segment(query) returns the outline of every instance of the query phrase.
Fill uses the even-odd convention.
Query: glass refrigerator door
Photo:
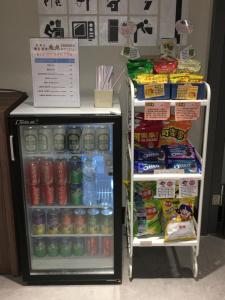
[[[113,173],[113,160],[112,149],[113,124],[109,123],[87,124],[36,126],[20,126],[20,148],[23,164],[24,206],[26,217],[26,225],[28,241],[30,270],[31,274],[114,274],[114,244]]]

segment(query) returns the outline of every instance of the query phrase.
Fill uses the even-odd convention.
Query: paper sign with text
[[[156,102],[146,103],[145,107],[145,111],[144,119],[147,120],[168,120],[170,116],[170,103],[164,102],[158,102],[158,101]]]
[[[176,121],[195,120],[199,119],[200,115],[200,108],[201,104],[200,103],[196,101],[197,102],[176,103],[175,110],[175,119]]]
[[[157,185],[156,198],[174,198],[175,196],[175,186],[176,182],[173,180],[169,180],[159,179],[161,180],[157,180]]]
[[[197,197],[198,195],[198,181],[193,179],[180,179],[179,182],[179,198],[193,197]]]

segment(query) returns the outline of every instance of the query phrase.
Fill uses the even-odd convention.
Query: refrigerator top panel
[[[17,107],[10,113],[11,116],[30,115],[44,115],[48,116],[53,115],[89,115],[121,115],[121,111],[118,97],[114,97],[113,106],[114,107],[108,108],[98,108],[94,107],[94,95],[90,95],[86,94],[88,95],[83,95],[81,98],[81,107],[77,108],[56,108],[52,107],[50,108],[42,107],[38,107],[38,108],[33,106],[33,98],[30,97],[27,99]]]

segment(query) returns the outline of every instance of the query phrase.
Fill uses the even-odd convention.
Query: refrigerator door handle
[[[13,144],[13,135],[10,135],[10,148],[11,160],[14,161],[15,161],[14,149]]]

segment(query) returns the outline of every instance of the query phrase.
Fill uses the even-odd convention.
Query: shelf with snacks
[[[128,102],[129,117],[128,122],[128,164],[130,168],[128,180],[128,186],[129,198],[126,203],[126,219],[129,255],[129,276],[132,280],[133,260],[133,247],[168,247],[172,246],[183,247],[189,247],[193,253],[193,273],[196,278],[198,274],[198,268],[197,259],[199,252],[204,186],[209,118],[210,108],[211,90],[209,84],[203,81],[203,76],[196,74],[184,74],[167,72],[171,74],[155,74],[150,74],[149,70],[142,76],[134,75],[136,66],[142,61],[127,62],[135,67],[128,67],[130,94]],[[203,128],[200,142],[201,146],[196,148],[189,140],[192,123],[202,117]],[[147,70],[150,66],[149,59],[143,69]],[[194,213],[197,208],[198,218],[194,220]],[[147,105],[156,103],[167,103],[160,105]],[[182,103],[186,105],[176,105]],[[197,148],[201,149],[198,153]]]

